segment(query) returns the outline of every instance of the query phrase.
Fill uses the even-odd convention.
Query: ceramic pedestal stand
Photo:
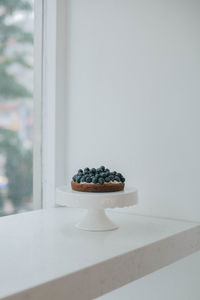
[[[90,193],[73,191],[65,186],[56,189],[56,204],[63,205],[74,208],[83,208],[88,210],[88,211],[84,219],[77,224],[76,223],[76,227],[83,230],[94,231],[104,231],[113,230],[118,228],[108,217],[105,212],[104,208],[111,208],[131,206],[137,204],[138,199],[137,190],[134,188],[125,188],[125,191],[106,193]]]

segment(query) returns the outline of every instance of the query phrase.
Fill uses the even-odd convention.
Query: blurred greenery
[[[0,147],[1,151],[6,157],[6,166],[5,164],[6,175],[8,179],[8,197],[13,203],[16,209],[22,205],[23,201],[30,198],[32,194],[32,164],[33,166],[32,157],[32,151],[24,149],[20,140],[17,133],[13,131],[5,129],[0,129]]]
[[[1,191],[0,192],[0,209],[4,208],[3,207],[3,201],[4,203],[3,198]]]
[[[33,33],[27,32],[17,24],[9,24],[7,20],[8,18],[13,16],[17,12],[23,11],[27,12],[33,9],[30,1],[26,0],[0,0],[0,7],[1,11],[0,16],[0,101],[5,101],[5,99],[13,99],[31,97],[31,92],[23,85],[17,80],[16,76],[9,71],[10,66],[16,64],[20,65],[24,67],[30,68],[30,67],[26,60],[26,53],[22,52],[16,50],[12,55],[8,55],[8,48],[10,47],[10,43],[21,43],[19,44],[33,43]]]
[[[0,0],[0,103],[9,100],[14,100],[31,99],[32,93],[29,89],[20,82],[15,74],[10,71],[12,66],[19,66],[28,69],[32,68],[27,61],[27,54],[25,44],[33,44],[33,34],[26,31],[15,22],[8,22],[9,18],[12,19],[15,14],[20,12],[27,13],[31,12],[33,9],[31,0]],[[5,167],[5,174],[8,178],[8,189],[7,196],[12,202],[16,210],[23,203],[27,200],[30,200],[32,196],[32,178],[33,176],[32,171],[33,157],[32,150],[26,150],[23,146],[23,144],[16,131],[0,128],[0,153],[6,158]],[[0,208],[2,208],[5,195],[4,197],[0,190]],[[12,44],[12,51],[9,51],[11,46]],[[16,45],[20,45],[20,47],[16,47]]]

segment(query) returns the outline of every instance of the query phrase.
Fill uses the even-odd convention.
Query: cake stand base
[[[126,187],[123,191],[115,192],[100,193],[84,192],[73,191],[70,187],[63,186],[56,189],[56,203],[59,205],[82,209],[87,209],[88,212],[83,220],[76,225],[76,227],[83,230],[92,231],[107,231],[114,230],[118,228],[108,217],[105,213],[104,209],[109,208],[118,208],[132,206],[137,204],[138,200],[137,188]]]
[[[114,230],[118,228],[108,217],[105,212],[104,209],[88,209],[88,211],[84,219],[75,226],[79,229],[90,231],[107,231]]]

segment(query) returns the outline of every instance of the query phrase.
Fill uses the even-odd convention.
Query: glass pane
[[[16,213],[32,209],[32,194],[33,186],[32,182],[33,176],[33,27],[34,23],[33,0],[0,0],[0,216]]]

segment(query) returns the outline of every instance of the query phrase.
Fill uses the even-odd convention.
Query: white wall
[[[200,1],[196,0],[92,0],[68,0],[68,35],[67,58],[68,63],[67,88],[67,105],[66,120],[67,126],[66,165],[68,181],[78,168],[88,166],[97,166],[102,164],[120,171],[126,175],[128,184],[137,186],[140,193],[140,204],[133,210],[139,213],[200,221],[200,190],[199,186],[200,178],[200,137],[199,133],[200,119]]]
[[[195,220],[199,220],[200,214],[200,190],[199,186],[200,174],[200,137],[199,133],[200,117],[200,1],[124,0],[74,0],[69,3],[68,14],[69,21],[68,63],[67,144],[66,163],[68,175],[73,175],[77,168],[102,164],[121,171],[126,175],[128,184],[134,184],[140,189],[140,202],[136,212]]]

